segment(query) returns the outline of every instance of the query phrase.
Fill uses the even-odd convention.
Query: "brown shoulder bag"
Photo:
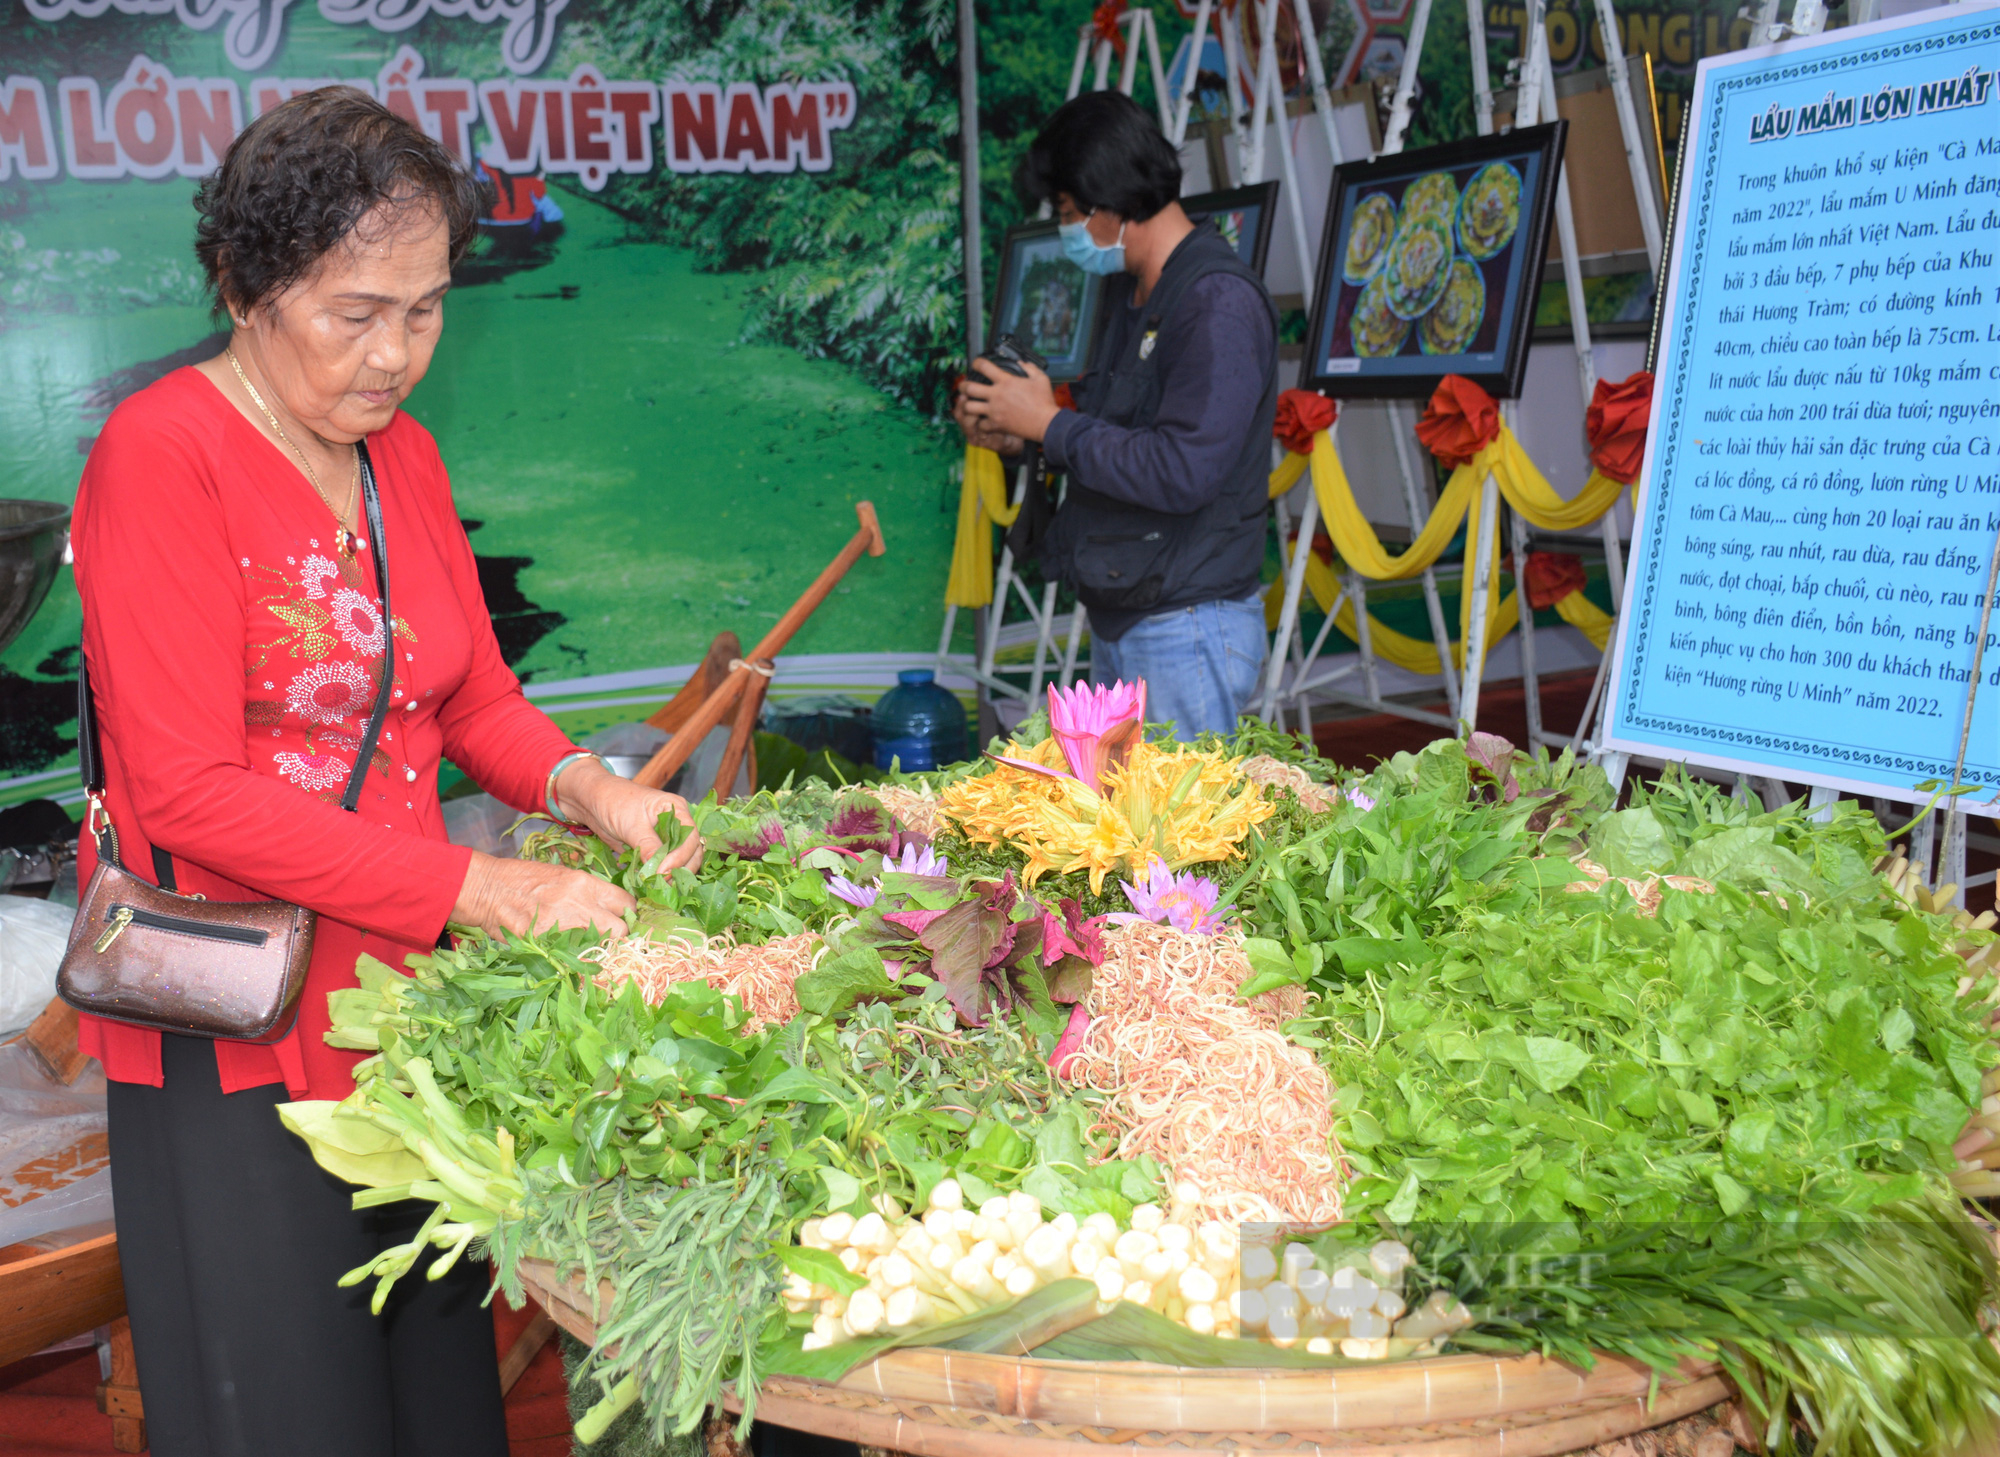
[[[178,895],[171,855],[155,845],[152,852],[157,886],[134,875],[121,861],[116,831],[103,808],[104,764],[86,663],[79,666],[79,761],[90,804],[85,823],[98,848],[99,862],[84,894],[59,971],[56,990],[66,1003],[90,1015],[186,1036],[273,1043],[288,1035],[296,1018],[315,939],[317,912],[285,901],[211,902],[199,895]],[[394,643],[387,557],[377,486],[365,443],[357,443],[365,517],[372,542],[385,640],[382,675],[372,715],[341,800],[343,810],[354,811],[387,714],[394,671]]]

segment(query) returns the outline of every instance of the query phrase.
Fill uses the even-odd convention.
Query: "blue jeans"
[[[1260,594],[1243,599],[1209,601],[1143,618],[1114,643],[1093,635],[1091,644],[1092,682],[1146,681],[1148,721],[1175,723],[1175,737],[1185,743],[1203,732],[1234,733],[1239,715],[1252,707],[1268,650],[1264,604]]]

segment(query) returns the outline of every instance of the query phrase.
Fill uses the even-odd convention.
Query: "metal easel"
[[[1433,640],[1439,655],[1451,718],[1380,697],[1364,578],[1350,567],[1311,647],[1299,652],[1299,606],[1318,513],[1317,497],[1309,487],[1286,577],[1280,619],[1267,667],[1260,717],[1282,727],[1286,702],[1295,709],[1299,729],[1310,734],[1310,693],[1452,729],[1459,711],[1460,696],[1434,570],[1426,567],[1421,575]],[[1400,152],[1408,124],[1431,0],[1418,0],[1380,156]],[[1304,0],[1295,1],[1316,109],[1323,118],[1335,167],[1345,160],[1334,136],[1333,118],[1310,16]],[[1425,518],[1417,473],[1399,405],[1386,403],[1411,531],[1417,532]],[[1352,605],[1356,619],[1357,657],[1316,677],[1311,676],[1342,604]],[[1358,672],[1362,694],[1334,690],[1330,685]],[[1276,87],[1274,25],[1262,27],[1272,54],[1271,86]],[[1301,244],[1302,269],[1309,270],[1313,253]],[[1484,52],[1478,54],[1474,78],[1483,80]],[[1282,502],[1278,505],[1281,542],[1287,529]],[[1293,666],[1290,687],[1284,685],[1287,662]],[[1281,128],[1281,137],[1288,148],[1289,135]]]
[[[1607,67],[1612,67],[1611,78],[1656,289],[1664,295],[1664,228],[1644,178],[1643,158],[1635,153],[1638,135],[1635,106],[1609,0],[1595,0],[1600,29],[1606,40]],[[1543,741],[1574,748],[1602,767],[1615,790],[1621,788],[1631,755],[1603,747],[1610,711],[1609,671],[1613,644],[1607,645],[1576,733],[1569,738]],[[1828,12],[1823,0],[1794,0],[1792,23],[1779,25],[1780,0],[1761,0],[1755,23],[1766,41],[1780,40],[1785,34],[1812,35],[1824,29]],[[1622,611],[1623,581],[1622,558],[1613,509],[1602,520],[1614,597]],[[1754,792],[1772,812],[1788,800],[1783,784],[1773,778],[1739,778],[1739,792]],[[1913,837],[1911,856],[1928,864],[1933,822],[1928,817]],[[1879,0],[1855,0],[1850,24],[1866,24],[1879,17]],[[1835,792],[1814,788],[1809,803],[1829,816]],[[1958,836],[1958,869],[1963,870],[1963,823]],[[1578,315],[1572,288],[1572,315]],[[1747,4],[1738,14],[1749,15]]]
[[[1475,727],[1484,667],[1486,605],[1495,586],[1490,534],[1483,532],[1471,565],[1470,636],[1463,688],[1456,687],[1433,571],[1424,571],[1424,590],[1453,720]],[[1609,0],[1595,0],[1596,17],[1650,264],[1657,279],[1663,252],[1663,229],[1650,182],[1623,47]],[[1582,393],[1587,408],[1596,382],[1565,168],[1558,176],[1557,229]],[[1545,0],[1530,5],[1515,125],[1528,126],[1556,110],[1554,79],[1547,51]],[[1382,151],[1386,155],[1402,150],[1429,15],[1429,0],[1418,0]],[[1435,714],[1381,701],[1373,691],[1364,597],[1352,572],[1340,599],[1354,603],[1361,637],[1365,697],[1331,691],[1326,695],[1452,728],[1456,724]],[[1476,124],[1481,135],[1492,132],[1493,98],[1487,66],[1484,19],[1479,0],[1468,0],[1467,11]],[[1557,745],[1571,740],[1545,734],[1541,722],[1532,610],[1519,594],[1522,667],[1531,740]],[[1390,402],[1388,411],[1413,532],[1423,520],[1402,407]],[[1623,565],[1615,511],[1599,521],[1614,599],[1622,601]],[[1287,575],[1286,608],[1295,616],[1309,540],[1303,531]],[[1304,710],[1304,695],[1353,670],[1352,665],[1314,680],[1299,670],[1287,695]],[[1283,663],[1275,654],[1266,679],[1265,718],[1278,712]],[[1497,484],[1490,476],[1482,485],[1482,520],[1490,521],[1499,506]],[[1511,539],[1517,561],[1525,559],[1527,523],[1512,512]],[[1516,424],[1517,405],[1503,405],[1511,429]],[[1599,669],[1601,681],[1609,660],[1608,651]],[[1317,503],[1307,503],[1308,522]]]

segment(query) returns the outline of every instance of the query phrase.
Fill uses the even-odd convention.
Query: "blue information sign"
[[[1951,775],[1968,697],[1982,601],[2000,515],[2000,8],[1959,6],[1700,62],[1688,123],[1638,528],[1618,636],[1609,740],[1615,748],[1909,800],[1918,782]],[[2000,786],[2000,613],[1984,656],[1963,782]]]

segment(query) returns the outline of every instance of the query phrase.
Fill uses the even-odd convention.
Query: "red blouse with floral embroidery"
[[[341,559],[333,517],[294,463],[195,368],[182,368],[124,402],[109,419],[84,469],[72,530],[85,643],[105,747],[108,804],[128,867],[150,877],[153,843],[173,854],[179,890],[223,901],[281,897],[322,914],[295,1031],[278,1044],[216,1043],[223,1091],[283,1081],[295,1097],[344,1098],[358,1054],[326,1047],[327,993],[355,983],[354,962],[364,952],[399,967],[408,954],[432,949],[462,886],[470,851],[446,842],[436,778],[444,754],[498,798],[522,810],[539,807],[548,772],[572,744],[547,717],[529,705],[500,655],[443,464],[430,434],[404,413],[367,442],[380,487],[395,617],[392,706],[355,814],[338,805],[373,704],[384,652],[371,551]],[[81,1043],[116,1081],[162,1084],[159,1034],[84,1016]],[[79,874],[90,875],[95,857],[85,836]]]

